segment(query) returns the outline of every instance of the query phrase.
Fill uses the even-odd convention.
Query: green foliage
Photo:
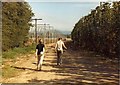
[[[33,46],[25,47],[13,48],[13,49],[8,51],[7,53],[7,51],[3,52],[2,58],[5,59],[3,58],[8,59],[13,59],[20,55],[26,54],[29,53],[33,53],[35,50],[35,45],[31,45]]]
[[[2,46],[2,50],[5,51],[12,48],[22,46],[24,41],[26,40],[26,37],[28,34],[29,29],[31,25],[30,20],[31,22],[31,19],[34,14],[33,14],[31,9],[29,5],[27,4],[29,3],[23,2],[3,2],[2,5],[2,43],[3,41]]]
[[[88,49],[91,50],[101,53],[102,53],[109,56],[110,55],[117,55],[117,56],[119,55],[120,45],[120,2],[114,2],[110,3],[106,2],[104,3],[100,3],[100,6],[97,6],[95,10],[92,10],[90,14],[86,16],[85,16],[78,21],[75,26],[71,34],[73,40],[75,44],[80,45],[80,46]]]

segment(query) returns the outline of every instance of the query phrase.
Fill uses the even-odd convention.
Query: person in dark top
[[[40,38],[39,43],[36,47],[36,51],[37,61],[37,70],[41,70],[44,57],[45,49],[45,47],[41,39]]]

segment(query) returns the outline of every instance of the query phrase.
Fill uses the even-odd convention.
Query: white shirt
[[[56,50],[60,50],[63,51],[63,45],[64,45],[63,41],[59,40],[58,42],[57,40],[56,47],[55,46]]]
[[[63,44],[63,40],[62,42],[61,40],[57,42],[57,49],[59,50],[63,50],[63,47],[62,47],[64,43]]]

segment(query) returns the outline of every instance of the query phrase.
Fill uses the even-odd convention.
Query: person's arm
[[[35,57],[37,57],[38,48],[37,50],[36,48]]]
[[[36,48],[35,57],[37,57],[38,47],[37,45]]]
[[[55,52],[57,49],[57,42],[55,46]]]
[[[43,47],[43,53],[45,53],[45,47]]]
[[[65,47],[64,41],[63,44],[62,44],[65,49],[67,49],[66,45]]]

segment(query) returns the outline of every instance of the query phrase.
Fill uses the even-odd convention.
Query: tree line
[[[115,1],[117,2],[111,2],[113,3],[107,2],[100,2],[100,5],[95,8],[95,9],[91,11],[91,13],[86,16],[83,17],[76,23],[74,28],[71,34],[72,39],[75,44],[75,45],[79,45],[81,48],[85,48],[89,50],[90,50],[103,54],[107,56],[119,56],[120,46],[120,1]]]
[[[23,44],[26,40],[28,35],[30,26],[32,26],[32,24],[30,22],[33,15],[34,17],[34,15],[29,4],[26,2],[2,2],[2,50],[5,51],[9,50],[10,49],[15,47],[19,47],[23,45]]]

